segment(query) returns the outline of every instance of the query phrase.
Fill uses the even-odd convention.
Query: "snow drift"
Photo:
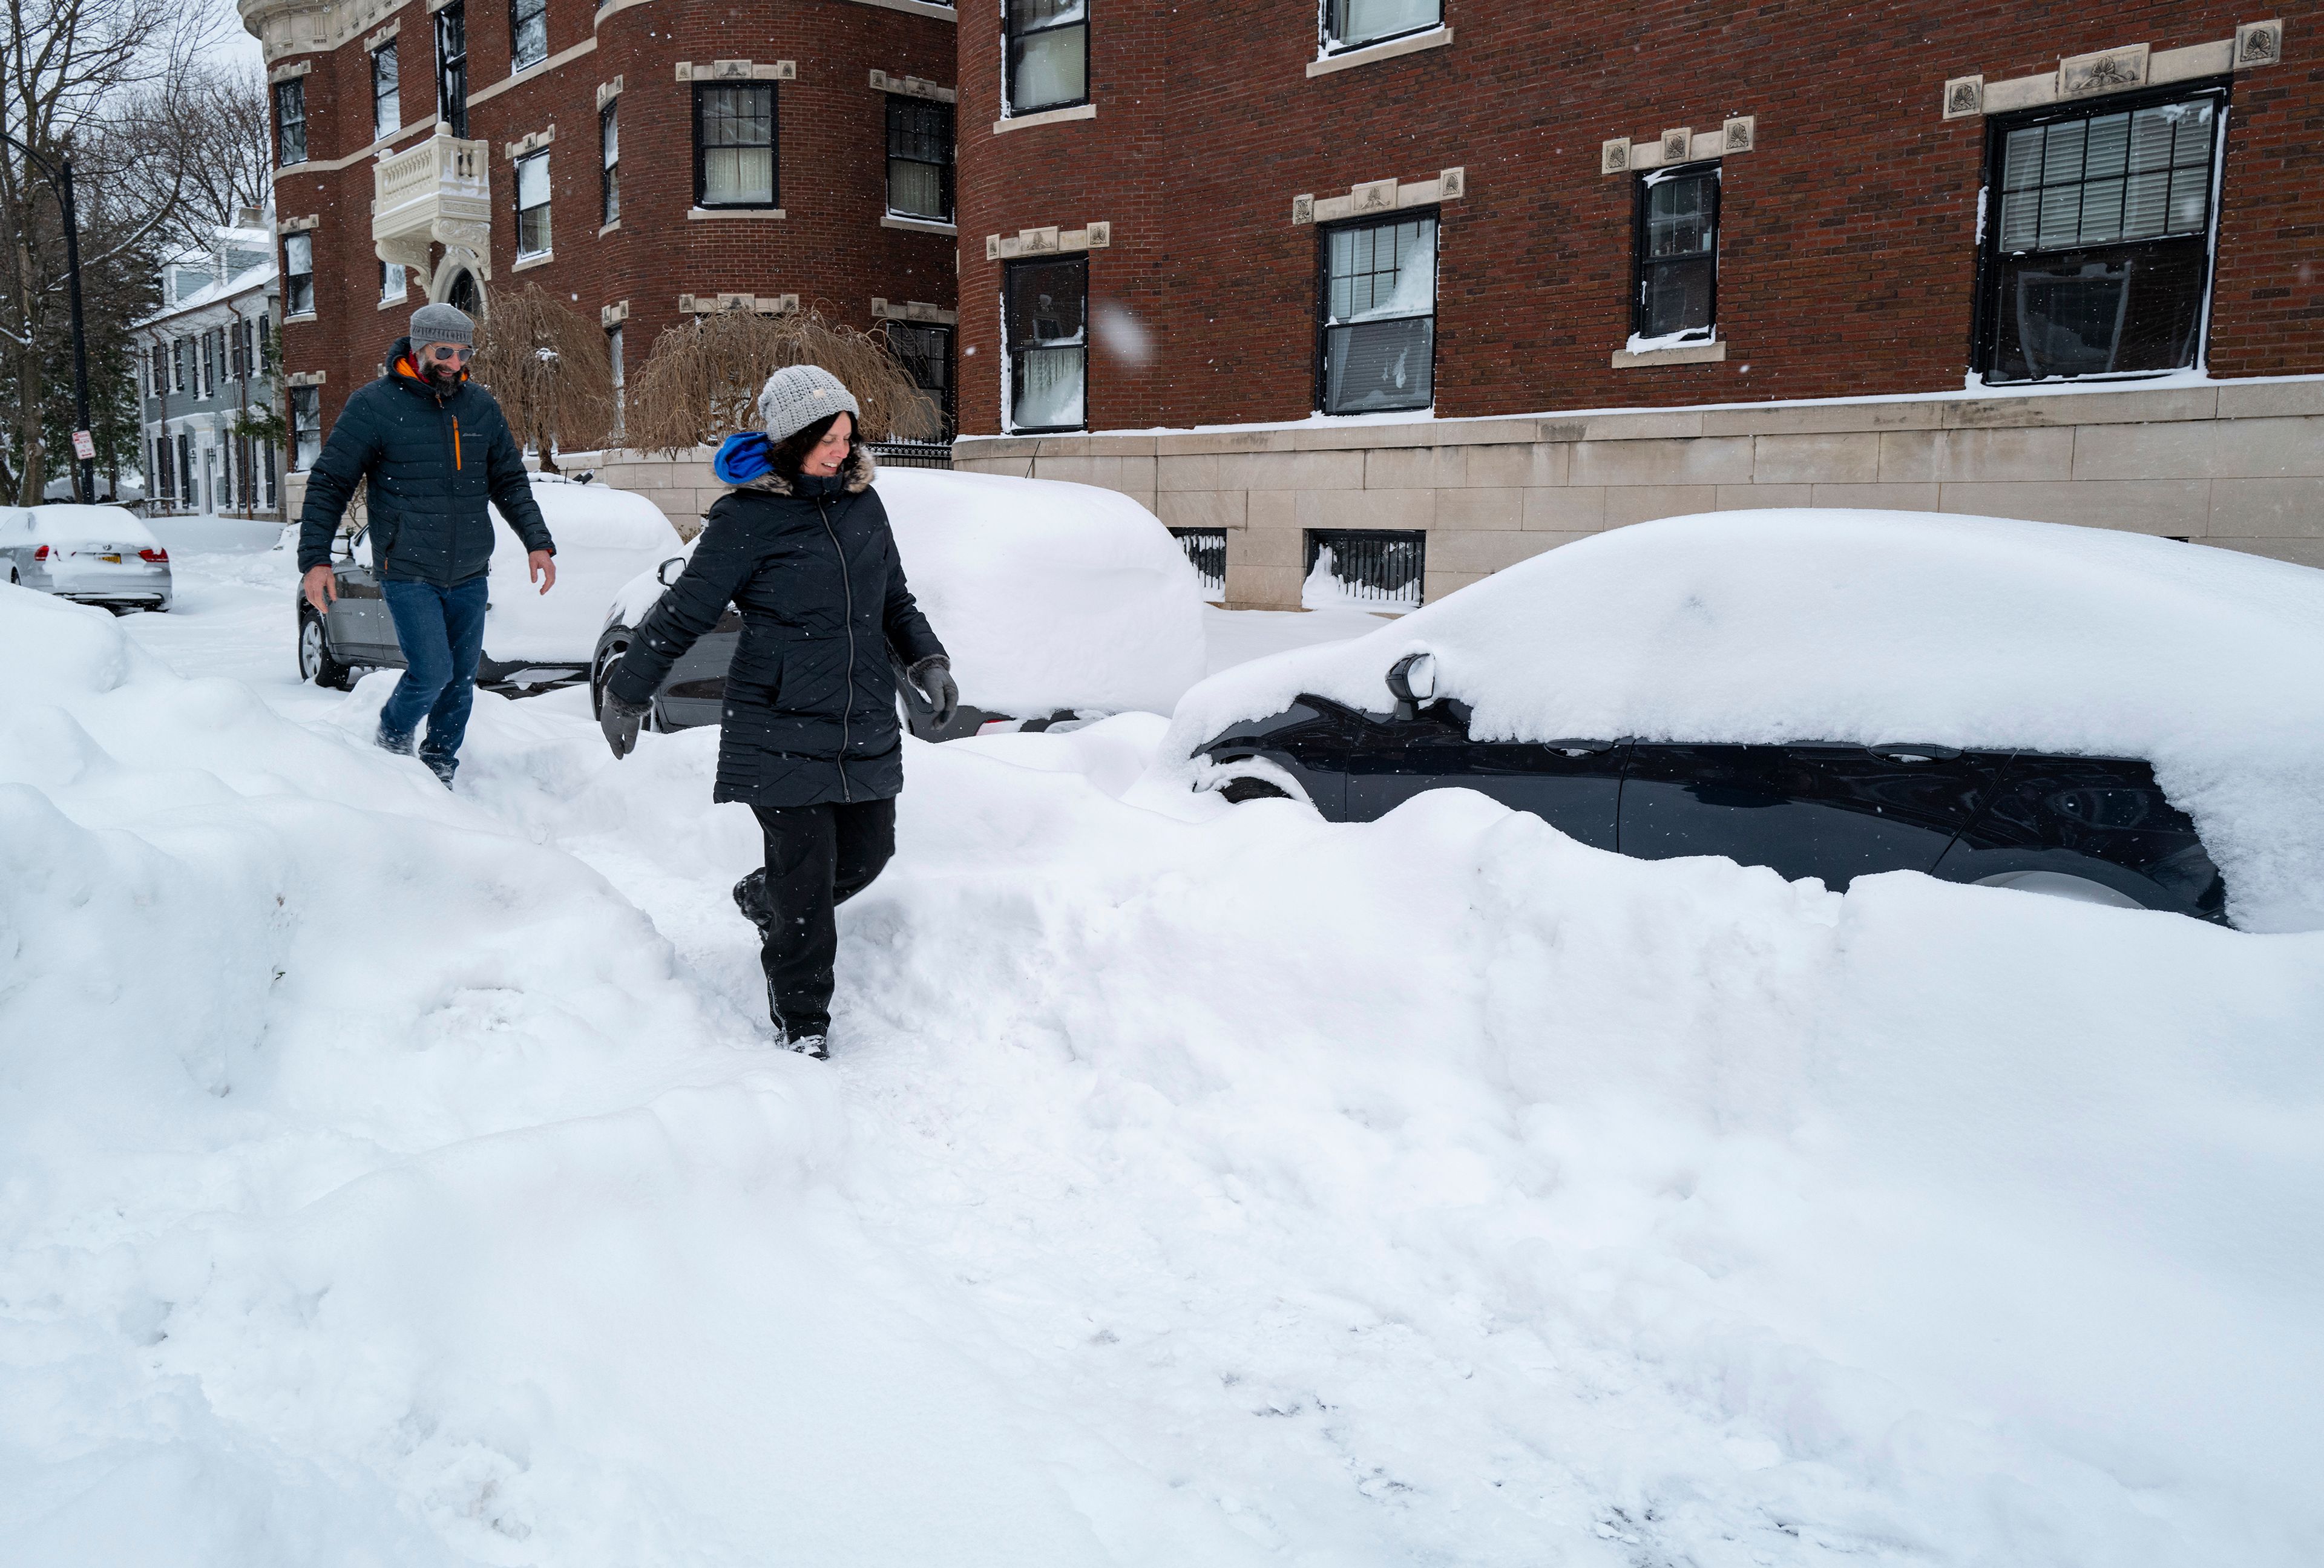
[[[583,484],[557,475],[530,475],[531,492],[556,546],[557,586],[544,595],[529,577],[527,553],[495,506],[491,509],[497,533],[491,565],[491,604],[485,650],[488,657],[504,663],[525,659],[585,664],[593,657],[607,605],[626,583],[681,551],[682,540],[664,512],[641,495],[595,484]]]
[[[2308,929],[2324,926],[2324,572],[2260,558],[2117,532],[2005,520],[1915,513],[1821,510],[1734,512],[1651,521],[1589,538],[1508,568],[1354,642],[1293,653],[1216,676],[1186,695],[1166,750],[1183,759],[1229,722],[1277,713],[1302,691],[1384,712],[1386,669],[1407,651],[1436,654],[1439,695],[1470,702],[1479,738],[1527,740],[1588,735],[1729,742],[1905,741],[2146,759],[2172,800],[2191,815],[2229,886],[2231,914],[2247,928]]]

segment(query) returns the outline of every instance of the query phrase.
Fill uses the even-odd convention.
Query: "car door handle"
[[[1882,761],[1898,763],[1913,763],[1959,759],[1962,752],[1960,748],[1922,742],[1882,742],[1867,746],[1865,750],[1869,754]]]
[[[1573,738],[1558,738],[1543,742],[1544,748],[1569,757],[1588,754],[1600,754],[1614,749],[1617,742]]]

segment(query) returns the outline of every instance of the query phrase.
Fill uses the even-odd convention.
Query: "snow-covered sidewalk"
[[[2318,1222],[2324,1176],[2324,943],[1887,875],[1840,896],[1721,862],[1630,862],[1465,793],[1432,794],[1375,825],[1328,826],[1287,802],[1228,808],[1146,776],[1160,719],[910,749],[897,863],[844,912],[835,1057],[823,1065],[768,1050],[754,944],[725,892],[757,852],[747,813],[707,805],[715,733],[658,736],[615,766],[575,691],[516,704],[480,695],[459,795],[363,743],[391,677],[341,697],[293,684],[287,614],[255,560],[184,572],[179,614],[124,622],[0,592],[0,1561],[29,1564],[1201,1563],[2286,1564],[2324,1555]]]

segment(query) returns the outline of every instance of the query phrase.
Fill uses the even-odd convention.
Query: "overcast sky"
[[[257,41],[246,32],[230,0],[212,0],[215,11],[221,20],[218,38],[212,47],[211,57],[222,62],[230,62],[254,68],[262,62],[262,55]]]

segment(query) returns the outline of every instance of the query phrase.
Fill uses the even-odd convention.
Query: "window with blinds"
[[[1336,226],[1318,232],[1323,251],[1319,406],[1325,414],[1425,409],[1433,401],[1434,326],[1438,224],[1434,214]]]
[[[2114,100],[1997,124],[1992,130],[1978,341],[1981,371],[1990,382],[2018,382],[2095,375],[2156,374],[2194,365],[2209,280],[2214,169],[2226,102],[2222,88],[2135,101]]]

